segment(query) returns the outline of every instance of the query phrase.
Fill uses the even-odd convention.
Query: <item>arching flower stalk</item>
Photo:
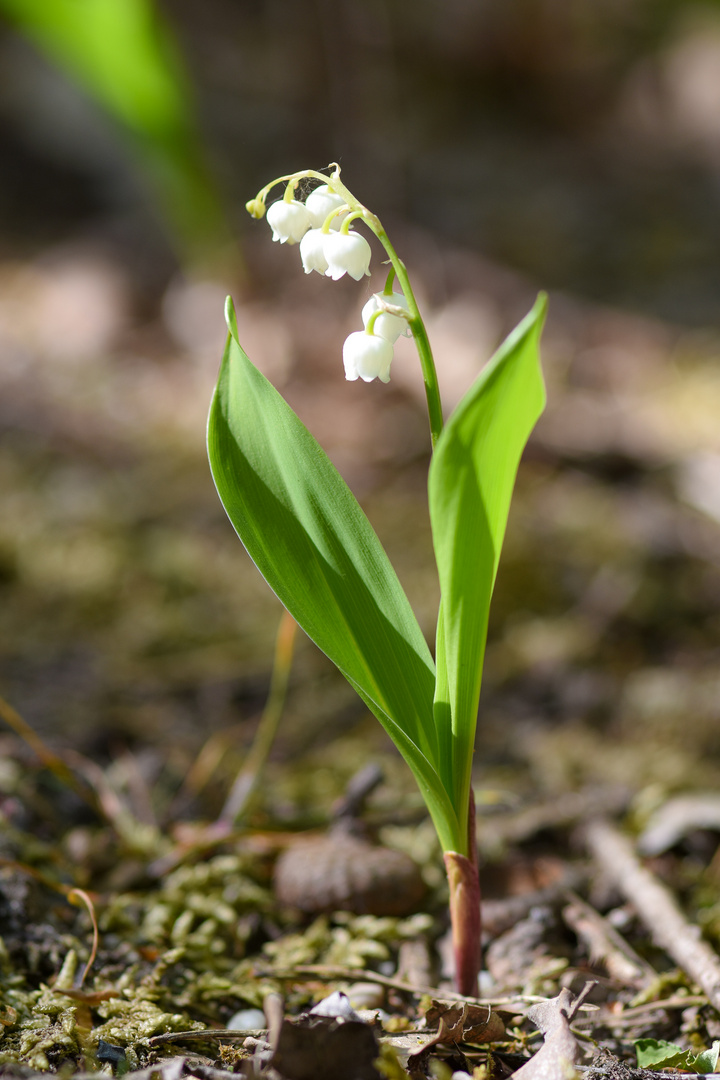
[[[337,280],[346,273],[357,280],[369,275],[371,249],[365,237],[350,227],[352,223],[362,223],[375,235],[385,250],[392,268],[391,273],[400,288],[402,315],[415,341],[423,372],[432,444],[436,443],[443,425],[442,408],[436,370],[428,336],[404,265],[398,256],[379,218],[360,202],[341,180],[339,164],[332,164],[329,175],[313,170],[306,170],[280,177],[265,186],[245,207],[252,216],[260,220],[267,213],[274,239],[299,244],[302,264],[306,274],[315,271]],[[269,192],[283,184],[284,190],[282,197],[267,207]],[[302,202],[302,188],[312,181],[319,183]],[[294,208],[296,204],[304,207],[306,214],[302,217]],[[323,210],[328,210],[322,223],[318,224]],[[282,232],[278,227],[278,217],[283,225]],[[301,221],[303,228],[298,236]]]
[[[401,293],[385,292],[380,294],[375,294],[367,301],[362,310],[361,314],[363,325],[367,327],[371,317],[377,313],[378,317],[374,324],[374,332],[394,344],[401,335],[409,334],[408,319],[409,311],[407,298]]]

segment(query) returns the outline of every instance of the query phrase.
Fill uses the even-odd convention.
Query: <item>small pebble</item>
[[[259,1039],[253,1036],[249,1036],[244,1039],[242,1044],[245,1049],[253,1050],[262,1049],[268,1046],[265,1040]]]
[[[347,988],[347,996],[352,1007],[357,1010],[374,1010],[380,1008],[384,1002],[385,993],[383,987],[378,984],[369,982],[358,982]]]
[[[628,908],[623,906],[615,908],[607,913],[606,918],[612,927],[620,931],[625,931],[629,928],[633,921],[634,915]]]
[[[383,1009],[361,1009],[357,1010],[357,1016],[362,1022],[373,1027],[384,1027],[386,1021],[390,1020],[390,1014]]]
[[[336,991],[316,1004],[309,1012],[314,1015],[338,1018],[345,1020],[358,1020],[357,1015],[352,1007],[346,994],[341,991]]]
[[[227,1027],[232,1030],[248,1031],[259,1030],[263,1030],[267,1028],[267,1022],[263,1011],[256,1008],[249,1008],[237,1011],[227,1023]]]
[[[124,1048],[109,1043],[99,1038],[96,1054],[98,1061],[116,1066],[126,1061],[126,1052]]]

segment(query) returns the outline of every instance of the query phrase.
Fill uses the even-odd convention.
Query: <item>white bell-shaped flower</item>
[[[347,207],[341,196],[331,190],[327,184],[323,184],[313,190],[304,202],[309,214],[312,226],[317,228],[321,227],[329,214],[340,207]],[[339,229],[343,218],[345,214],[337,214],[333,219],[330,226],[333,229]]]
[[[310,226],[310,216],[304,204],[296,200],[288,201],[281,199],[271,204],[267,211],[267,220],[273,231],[272,241],[294,244],[299,242]]]
[[[311,228],[301,239],[299,249],[303,267],[306,274],[315,270],[324,275],[329,267],[325,254],[324,245],[328,234],[323,234],[321,228]]]
[[[302,261],[302,268],[306,274],[315,270],[319,273],[324,273],[327,269],[327,260],[325,256],[325,245],[326,233],[321,229],[309,229],[300,242],[300,257]]]
[[[325,235],[324,252],[329,268],[324,272],[334,280],[338,280],[347,273],[358,282],[363,276],[370,274],[369,267],[371,255],[371,249],[369,244],[363,236],[353,230],[346,232],[331,232]]]
[[[367,327],[370,318],[377,310],[382,312],[375,320],[373,324],[373,332],[378,335],[393,343],[408,329],[408,323],[406,319],[383,310],[383,302],[385,302],[408,311],[408,302],[404,294],[394,292],[390,294],[375,294],[367,301],[362,310],[362,317],[363,325]]]
[[[390,379],[390,367],[393,357],[393,345],[384,338],[366,331],[358,331],[350,334],[343,345],[343,360],[346,380],[354,381],[360,378],[366,383],[378,378],[386,384]]]

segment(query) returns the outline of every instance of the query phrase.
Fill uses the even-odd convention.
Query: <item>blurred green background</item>
[[[542,287],[552,294],[545,355],[551,406],[529,450],[501,568],[484,694],[483,761],[537,763],[550,745],[556,766],[542,765],[542,784],[578,784],[600,766],[607,733],[645,750],[626,770],[673,784],[714,769],[720,741],[718,522],[720,518],[720,5],[682,0],[366,0],[257,1],[227,0],[0,0],[0,691],[42,733],[102,756],[124,745],[156,746],[156,757],[181,773],[210,731],[231,730],[247,742],[266,691],[278,609],[224,521],[204,459],[204,419],[224,337],[221,300],[233,289],[245,346],[328,448],[375,522],[430,635],[437,601],[424,503],[427,440],[417,376],[410,352],[397,356],[390,388],[346,386],[339,351],[373,285],[303,278],[296,252],[270,243],[269,229],[246,216],[243,203],[275,175],[339,161],[349,187],[381,217],[418,282],[449,406]],[[384,746],[350,692],[307,643],[301,644],[279,755],[326,741],[328,730]],[[647,754],[648,732],[665,740],[662,761]]]
[[[6,23],[2,39],[2,225],[6,241],[27,242],[28,230],[108,227],[112,217],[143,217],[141,177],[150,178],[156,214],[165,221],[172,248],[205,234],[223,243],[212,190],[240,235],[248,228],[239,212],[247,195],[276,174],[339,159],[367,202],[555,286],[681,320],[702,322],[718,315],[717,171],[720,142],[718,103],[720,16],[716,2],[580,0],[570,5],[544,0],[451,0],[447,3],[386,1],[295,4],[274,0],[254,4],[217,0],[202,4],[140,0],[2,0]]]

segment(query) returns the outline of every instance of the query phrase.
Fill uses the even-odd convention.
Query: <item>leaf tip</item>
[[[236,314],[234,304],[232,297],[228,295],[225,301],[225,319],[229,332],[237,342],[238,339],[238,332]]]
[[[534,317],[538,324],[542,326],[545,320],[548,310],[549,300],[547,292],[541,290],[537,297],[531,313]]]

